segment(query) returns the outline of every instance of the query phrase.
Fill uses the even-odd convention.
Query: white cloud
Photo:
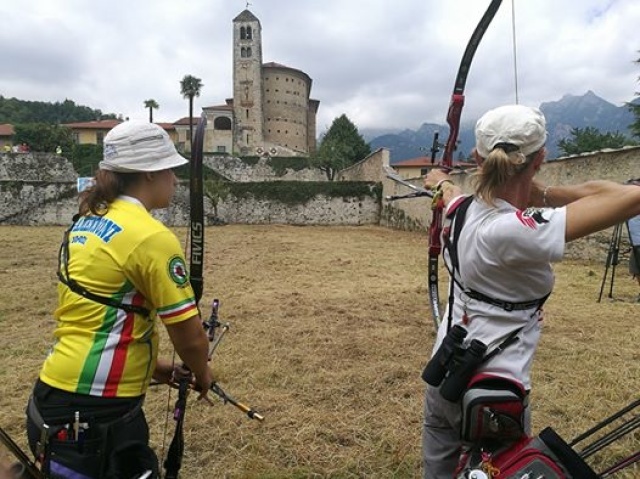
[[[201,77],[204,87],[195,107],[223,103],[231,94],[232,81],[231,60],[232,20],[246,4],[219,0],[179,2],[164,0],[119,0],[87,2],[83,0],[25,0],[21,2],[5,2],[0,8],[3,27],[0,31],[1,95],[28,100],[61,101],[68,98],[84,105],[133,118],[146,118],[143,101],[153,97],[160,105],[155,119],[171,122],[187,115],[187,102],[180,96],[179,81],[186,73]],[[360,127],[417,128],[422,122],[444,122],[456,72],[467,42],[489,0],[406,0],[395,2],[384,0],[304,0],[255,0],[249,8],[260,19],[263,31],[263,60],[279,62],[304,71],[313,79],[312,97],[321,101],[317,126],[320,132],[338,115],[345,113]],[[590,90],[617,105],[632,99],[638,87],[640,44],[637,40],[637,26],[640,22],[640,3],[636,0],[605,0],[512,2],[505,0],[479,46],[468,76],[463,122],[498,104],[515,101],[511,6],[515,3],[519,102],[537,105],[569,94],[580,95]]]

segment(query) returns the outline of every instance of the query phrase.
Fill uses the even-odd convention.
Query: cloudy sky
[[[70,99],[79,104],[136,119],[148,118],[143,101],[152,98],[161,105],[153,119],[170,123],[188,115],[187,101],[181,98],[179,82],[188,73],[201,79],[204,86],[195,108],[223,103],[232,90],[231,48],[233,18],[248,6],[244,0],[0,0],[0,65],[0,96],[52,102]],[[417,128],[424,122],[443,123],[463,49],[490,0],[251,0],[248,8],[262,21],[263,62],[275,61],[304,71],[313,79],[312,98],[319,100],[318,133],[326,130],[334,118],[344,113],[360,128]],[[639,92],[640,64],[634,63],[640,56],[640,0],[505,0],[480,44],[468,76],[463,120],[472,121],[488,108],[516,101],[513,33],[515,28],[518,102],[535,106],[543,102],[559,100],[564,94],[581,95],[589,90],[619,106]]]

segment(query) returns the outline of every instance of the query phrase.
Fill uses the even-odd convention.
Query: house
[[[441,163],[437,159],[433,164],[430,157],[423,156],[405,160],[391,164],[391,166],[397,171],[401,178],[406,179],[417,178],[426,175],[432,168],[441,168]],[[455,162],[453,166],[464,170],[476,167],[476,163],[462,162]]]
[[[9,124],[0,124],[0,151],[5,151],[7,148],[10,149],[13,143],[13,136],[15,132],[13,125]]]
[[[426,175],[431,168],[438,167],[438,163],[432,163],[430,157],[422,156],[420,157],[404,160],[391,164],[391,165],[403,179],[408,179],[415,178]]]
[[[169,133],[179,152],[187,153],[191,151],[191,143],[189,137],[189,125],[190,117],[184,117],[171,124],[167,124],[163,123],[159,124],[161,126]],[[193,135],[195,136],[195,132],[197,128],[199,117],[194,114],[192,128]],[[168,130],[169,126],[173,130]],[[205,147],[203,151],[208,151]]]
[[[72,132],[73,141],[78,144],[102,144],[105,136],[111,129],[121,123],[123,120],[98,120],[96,121],[80,122],[63,124],[62,126],[69,128]],[[177,138],[176,129],[172,123],[155,123],[163,128],[167,132],[174,143],[177,143]],[[187,122],[188,125],[188,117]]]
[[[69,128],[72,132],[73,141],[77,144],[102,144],[105,135],[114,127],[122,122],[121,120],[98,120],[96,121],[80,122],[63,124],[62,126]]]

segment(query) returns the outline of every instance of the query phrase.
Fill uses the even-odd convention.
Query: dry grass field
[[[214,367],[220,383],[230,395],[257,408],[266,418],[263,423],[252,421],[231,405],[208,406],[190,397],[185,426],[186,449],[181,477],[196,478],[414,478],[420,476],[420,441],[423,388],[420,376],[435,336],[428,311],[426,284],[426,239],[423,235],[370,227],[227,226],[207,229],[205,293],[201,306],[205,316],[214,297],[221,299],[220,317],[232,326],[216,353]],[[556,288],[546,307],[545,329],[534,369],[532,401],[534,430],[551,425],[568,440],[638,397],[640,387],[639,344],[640,336],[640,304],[633,303],[639,291],[622,264],[615,278],[614,301],[596,302],[604,271],[603,264],[559,263]],[[0,271],[5,279],[0,294],[0,389],[1,425],[24,447],[23,410],[31,388],[52,339],[56,258],[63,227],[0,227]],[[168,388],[154,388],[148,395],[146,409],[154,446],[161,454],[168,412],[173,406],[175,394],[168,400]],[[601,465],[640,448],[639,434],[593,460]],[[640,468],[616,477],[640,477]],[[164,355],[171,355],[168,339],[163,335]],[[173,433],[173,421],[169,419],[167,437]],[[175,232],[184,238],[184,228]]]

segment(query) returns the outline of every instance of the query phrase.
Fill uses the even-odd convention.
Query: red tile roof
[[[100,120],[96,121],[82,122],[73,123],[69,123],[62,125],[73,129],[86,129],[105,130],[109,130],[121,123],[122,123],[122,120]],[[174,124],[170,123],[154,123],[163,128],[163,129],[167,131],[174,131],[175,129]]]
[[[13,136],[15,132],[12,124],[0,124],[0,136]]]
[[[184,117],[173,123],[173,125],[189,125],[189,117]],[[197,124],[199,120],[199,116],[194,116],[193,119],[193,123],[191,123],[195,126]]]
[[[399,168],[408,167],[439,167],[440,163],[439,159],[436,159],[436,163],[432,163],[430,157],[423,156],[414,158],[400,161],[392,164],[391,167],[401,167]],[[478,166],[472,162],[454,162],[454,166],[460,168],[465,169]]]
[[[404,160],[399,162],[393,163],[392,167],[423,167],[432,166],[431,159],[425,156]]]
[[[122,122],[122,120],[100,120],[94,121],[71,123],[63,124],[71,129],[94,129],[109,130],[116,126]]]

